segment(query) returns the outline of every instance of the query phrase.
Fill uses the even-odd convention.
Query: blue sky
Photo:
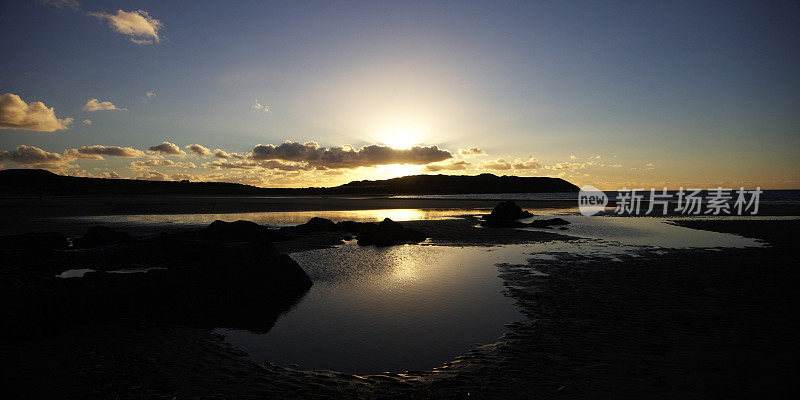
[[[800,27],[800,5],[796,2],[583,2],[348,2],[12,1],[0,3],[0,94],[9,93],[54,109],[56,118],[74,118],[63,130],[0,129],[2,168],[43,167],[75,175],[110,175],[164,179],[228,180],[268,186],[325,185],[412,173],[491,173],[533,176],[561,176],[573,182],[613,189],[625,185],[721,185],[800,189]],[[275,153],[270,159],[253,158],[254,145],[279,145],[287,140],[318,143],[310,154],[341,146],[387,145],[398,148],[438,146],[453,155],[397,165],[367,163],[333,164]],[[157,37],[134,36],[154,43],[139,45],[110,25],[118,10],[144,15],[161,25]],[[66,150],[95,145],[127,147],[145,151],[141,158],[102,155],[103,159],[69,159]],[[240,154],[242,159],[195,155],[183,146],[194,144]],[[23,144],[62,156],[57,162],[18,155]],[[188,155],[146,152],[164,140],[180,146]],[[107,101],[124,110],[86,111],[89,100]],[[195,168],[161,165],[132,167],[131,162],[165,159]],[[484,154],[466,155],[457,150],[475,147]]]

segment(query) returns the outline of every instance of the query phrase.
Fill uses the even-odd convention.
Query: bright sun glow
[[[404,176],[409,175],[413,175],[419,173],[420,166],[416,165],[404,164],[393,164],[389,165],[380,165],[375,168],[374,178],[370,179],[387,179],[391,178]]]
[[[387,145],[393,148],[398,149],[410,149],[415,143],[416,138],[414,134],[406,133],[395,133],[389,136],[384,140]]]

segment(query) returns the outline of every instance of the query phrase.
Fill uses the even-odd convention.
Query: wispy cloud
[[[92,12],[87,15],[107,21],[111,29],[118,33],[127,35],[133,43],[140,44],[151,44],[160,42],[161,38],[160,31],[163,27],[162,22],[152,17],[145,11],[139,10],[127,12],[120,9],[115,14],[111,14],[102,12]]]
[[[69,8],[77,10],[79,7],[78,1],[74,0],[36,0],[36,3],[40,4],[47,5],[59,8]]]
[[[73,122],[73,118],[67,118],[61,119],[57,118],[53,107],[48,108],[43,102],[37,102],[25,103],[20,96],[9,93],[0,96],[0,129],[12,129],[29,130],[45,132],[50,132],[68,129],[68,126]]]

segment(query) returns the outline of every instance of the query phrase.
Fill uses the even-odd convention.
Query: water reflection
[[[180,224],[185,225],[206,225],[216,220],[230,221],[246,220],[269,226],[287,226],[301,224],[314,217],[319,217],[329,219],[335,222],[342,221],[375,222],[388,218],[396,221],[429,220],[453,218],[460,216],[487,213],[487,210],[479,209],[378,209],[376,210],[319,211],[265,212],[235,213],[207,214],[160,214],[138,215],[120,215],[73,217],[71,219],[96,223],[158,225]]]
[[[496,341],[506,329],[504,324],[523,319],[510,298],[505,297],[495,264],[504,261],[526,262],[522,246],[504,246],[491,251],[485,248],[462,248],[406,245],[387,248],[362,247],[349,243],[336,248],[296,253],[292,255],[316,283],[293,311],[283,316],[266,336],[239,330],[220,330],[232,344],[243,349],[255,360],[285,365],[296,364],[305,369],[331,369],[362,374],[386,371],[401,372],[407,370],[433,368],[479,345]]]

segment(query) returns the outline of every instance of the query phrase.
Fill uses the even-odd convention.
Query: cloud
[[[258,99],[255,99],[255,103],[252,107],[253,109],[258,110],[262,110],[268,113],[272,113],[270,106],[263,105],[259,103]]]
[[[204,167],[215,169],[235,169],[242,170],[265,169],[272,169],[284,171],[306,171],[315,169],[315,167],[301,163],[289,163],[276,160],[266,160],[262,161],[215,161],[203,164]]]
[[[43,164],[58,164],[65,161],[61,155],[57,153],[51,153],[37,147],[24,145],[22,145],[17,147],[17,149],[12,151],[0,151],[0,160],[6,160],[14,162],[18,164],[26,165]]]
[[[26,104],[18,95],[7,93],[0,97],[0,129],[11,129],[30,130],[44,132],[50,132],[68,129],[68,125],[74,122],[72,118],[58,119],[55,114],[54,108],[48,108],[43,102],[33,102]]]
[[[585,168],[585,164],[581,163],[563,162],[555,164],[551,168],[554,170],[572,170],[581,169]]]
[[[149,99],[155,99],[157,96],[154,91],[147,91],[146,94],[146,98]]]
[[[106,101],[99,102],[97,98],[93,98],[88,100],[82,109],[90,112],[97,111],[104,111],[109,110],[113,111],[120,110],[127,111],[127,109],[118,107],[110,102]]]
[[[483,169],[496,170],[508,170],[512,169],[512,165],[504,159],[500,158],[495,161],[490,161],[482,163],[481,166]]]
[[[69,158],[90,159],[103,159],[103,156],[110,156],[128,158],[137,158],[146,156],[144,152],[130,147],[109,146],[99,145],[95,145],[91,146],[84,146],[78,149],[70,149],[65,151],[65,156]]]
[[[150,44],[160,42],[161,38],[159,32],[163,28],[163,24],[158,20],[149,16],[146,11],[140,10],[127,12],[120,9],[114,14],[110,14],[102,12],[92,12],[87,15],[108,21],[109,27],[116,32],[122,34],[127,35],[133,43],[140,44]]]
[[[229,153],[223,150],[219,149],[215,149],[213,153],[214,157],[222,159],[230,159],[228,158],[243,159],[247,157],[240,155],[236,153]]]
[[[136,179],[156,181],[165,181],[170,180],[169,176],[160,172],[152,170],[145,170],[138,175],[134,178]]]
[[[160,144],[149,148],[148,147],[148,151],[152,152],[159,153],[166,155],[175,155],[184,156],[187,154],[176,145],[176,144],[168,142],[169,141],[165,141]]]
[[[280,145],[256,145],[248,157],[254,160],[279,160],[297,162],[304,162],[314,166],[323,166],[329,168],[352,168],[394,164],[411,164],[420,165],[447,160],[453,157],[452,153],[434,146],[427,147],[415,146],[410,149],[395,149],[387,146],[373,145],[364,146],[357,151],[349,146],[325,148],[314,142],[302,143],[287,141]]]
[[[82,122],[82,124],[87,125],[91,125],[94,123],[89,119],[84,119]]]
[[[135,170],[142,170],[148,167],[152,167],[163,166],[167,167],[188,168],[198,168],[194,163],[188,162],[189,163],[177,162],[177,163],[167,159],[163,159],[161,160],[157,160],[135,161],[130,163],[130,167]]]
[[[189,149],[197,155],[200,156],[211,156],[212,154],[211,150],[210,149],[198,144],[190,144],[192,145],[187,145],[185,148]]]
[[[79,3],[75,0],[36,0],[36,3],[40,4],[47,5],[59,8],[65,8],[79,9]]]
[[[570,155],[569,158],[572,160],[574,160],[578,158],[574,155]]]
[[[535,157],[531,157],[525,161],[519,159],[515,159],[512,165],[514,169],[519,170],[536,170],[542,167],[541,163]]]
[[[458,153],[463,156],[467,156],[486,155],[485,151],[482,150],[476,147],[471,147],[467,149],[460,149],[459,148]]]
[[[430,171],[435,172],[443,170],[466,170],[467,166],[472,165],[468,162],[464,161],[458,161],[449,163],[441,164],[430,164],[426,166],[426,169]]]

